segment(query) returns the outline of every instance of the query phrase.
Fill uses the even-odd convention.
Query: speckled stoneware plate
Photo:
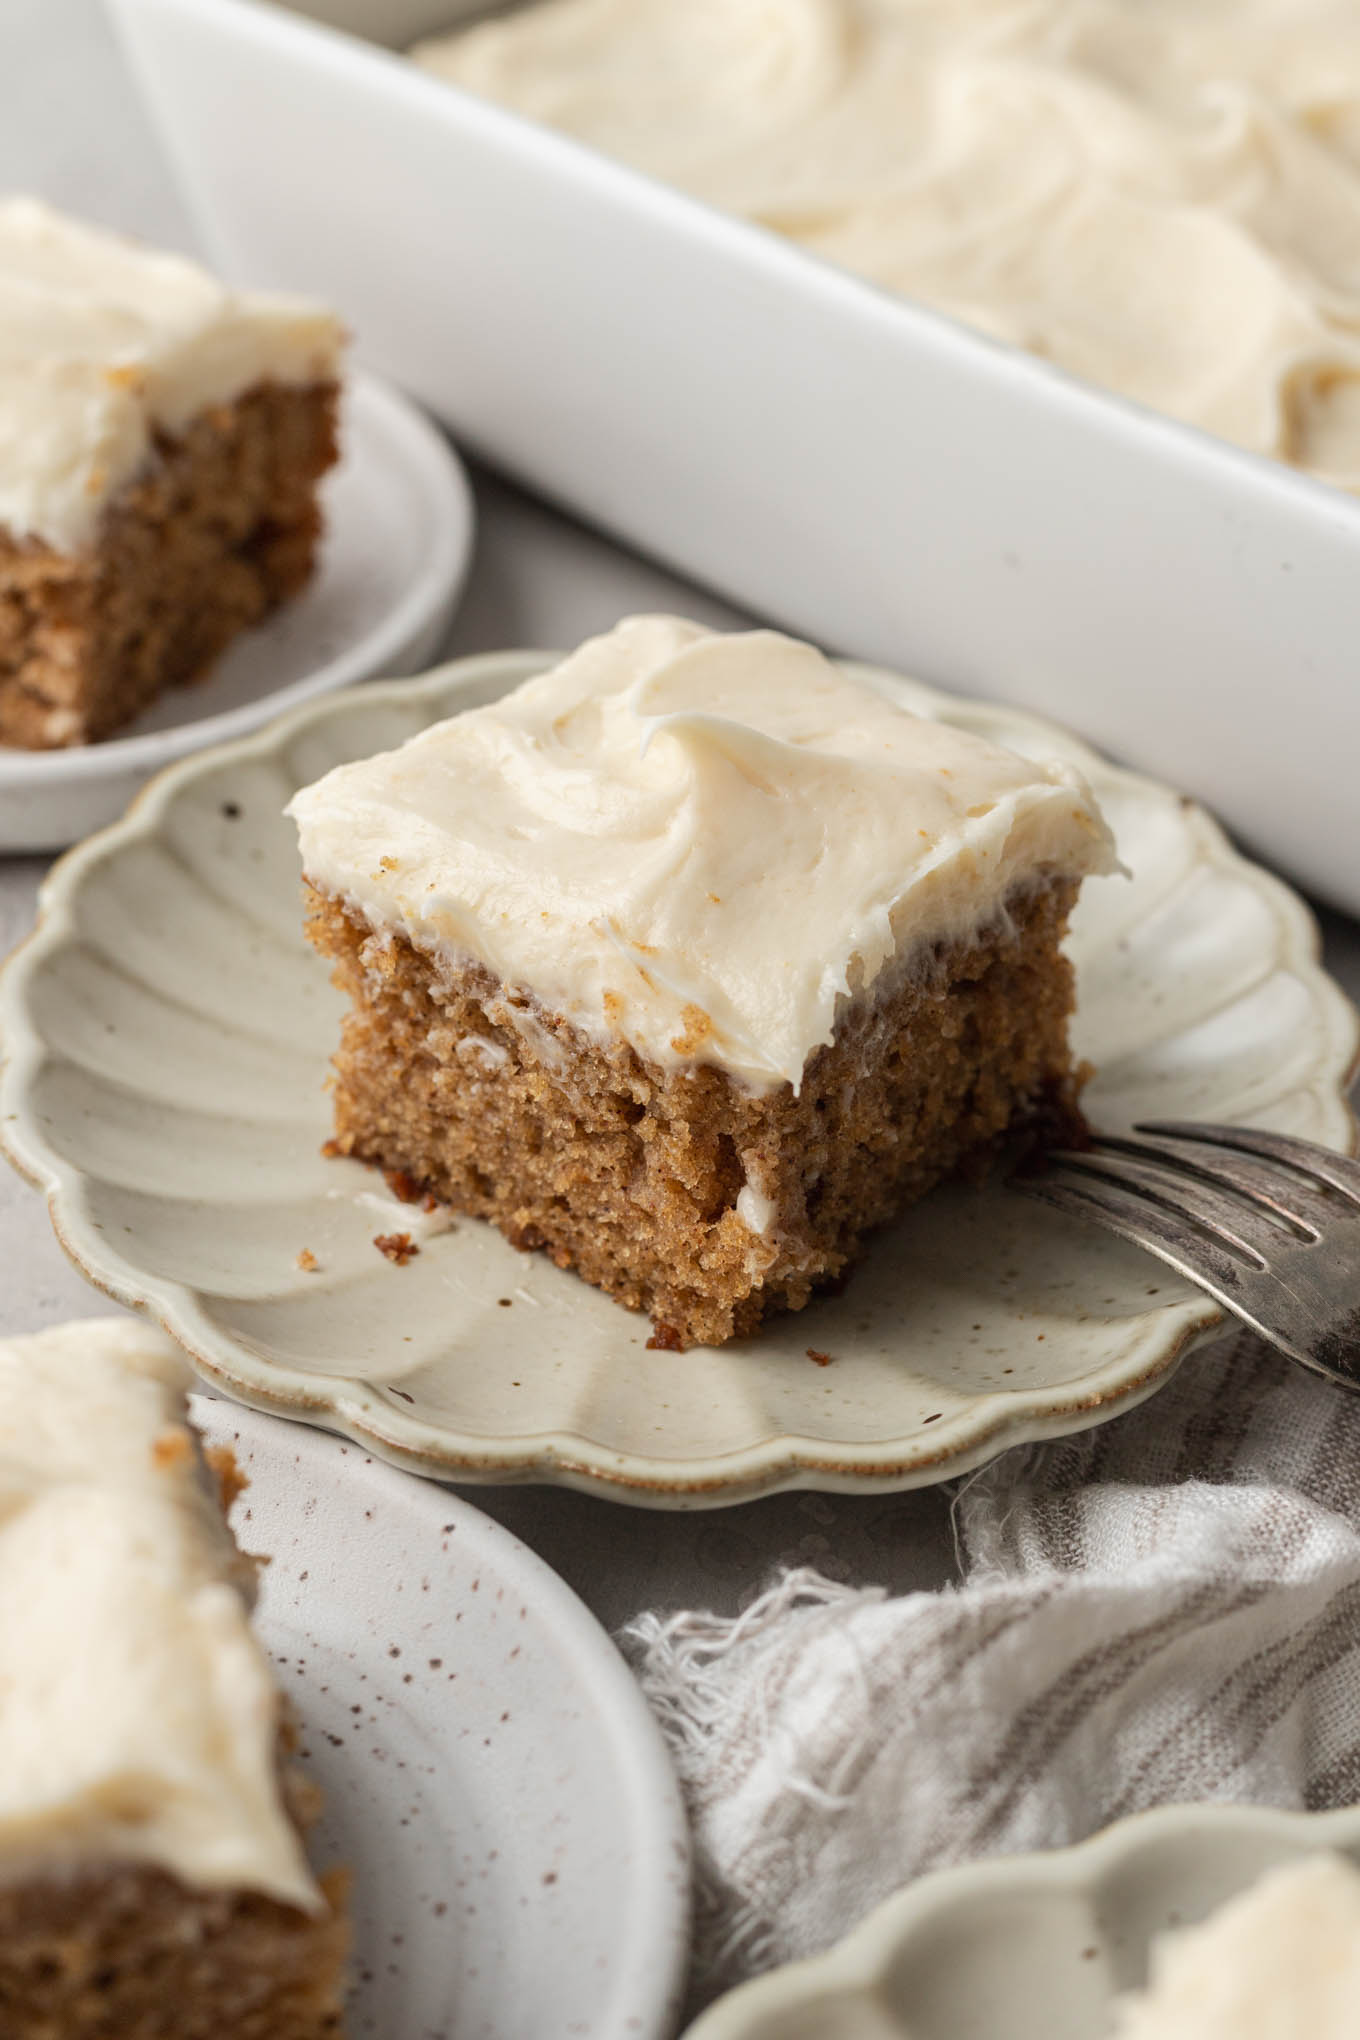
[[[460,460],[445,435],[406,396],[369,374],[351,377],[343,395],[339,463],[321,485],[326,526],[315,574],[301,594],[258,627],[243,633],[200,681],[168,690],[119,734],[97,744],[37,753],[0,745],[0,852],[59,849],[116,819],[149,778],[180,758],[259,728],[285,709],[372,676],[418,672],[443,643],[471,558],[475,518],[471,489]]]
[[[323,1084],[342,1004],[301,935],[295,832],[281,810],[294,789],[337,762],[395,744],[435,718],[493,697],[547,662],[543,654],[498,654],[329,699],[161,776],[120,824],[72,852],[48,879],[39,928],[0,981],[0,1137],[11,1157],[45,1191],[60,1239],[93,1283],[165,1323],[211,1379],[244,1401],[336,1427],[400,1463],[463,1480],[552,1480],[651,1505],[702,1506],[792,1486],[885,1491],[959,1474],[1014,1442],[1078,1430],[1147,1395],[1219,1316],[1141,1253],[1004,1190],[940,1192],[880,1237],[846,1291],[718,1351],[648,1352],[649,1323],[475,1221],[424,1219],[357,1163],[322,1158],[329,1111]],[[1148,1114],[1268,1123],[1344,1149],[1353,1137],[1343,1092],[1356,1044],[1356,1014],[1316,964],[1312,920],[1290,891],[1237,856],[1202,813],[1174,793],[1111,768],[1066,734],[1016,713],[893,682],[904,702],[1026,751],[1074,758],[1092,777],[1132,876],[1089,883],[1071,935],[1080,988],[1074,1045],[1097,1066],[1088,1110],[1107,1129]],[[410,1231],[421,1251],[403,1266],[382,1257],[375,1237]]]
[[[664,2040],[671,2033],[688,1945],[688,1838],[677,1787],[656,1726],[632,1677],[596,1621],[552,1571],[498,1524],[434,1486],[402,1475],[350,1444],[216,1400],[196,1397],[193,1414],[211,1443],[231,1445],[250,1484],[232,1514],[243,1547],[266,1555],[256,1625],[299,1721],[301,1758],[326,1798],[313,1860],[349,1867],[355,1940],[347,2040],[514,2040],[587,2033],[594,2040]]]
[[[930,1875],[887,1901],[847,1938],[823,1956],[784,1968],[728,1994],[689,2028],[684,2040],[1109,2040],[1116,1997],[1145,1984],[1150,1942],[1168,1928],[1196,1923],[1273,1867],[1320,1850],[1339,1850],[1360,1861],[1360,1808],[1329,1814],[1288,1813],[1252,1807],[1185,1805],[1134,1816],[1074,1848],[994,1861]]]

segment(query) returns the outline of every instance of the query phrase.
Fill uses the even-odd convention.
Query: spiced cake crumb
[[[403,1266],[418,1254],[420,1249],[409,1233],[402,1232],[374,1236],[373,1244],[383,1256],[398,1266]]]

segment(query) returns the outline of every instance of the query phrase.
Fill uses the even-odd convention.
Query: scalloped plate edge
[[[1323,1812],[1305,1812],[1239,1804],[1188,1803],[1140,1811],[1069,1847],[965,1864],[928,1873],[885,1900],[829,1951],[760,1976],[727,1993],[687,2028],[682,2040],[758,2040],[775,2030],[772,2019],[821,2004],[833,2015],[851,2001],[874,1996],[882,2011],[881,1988],[891,1967],[906,1954],[914,1938],[977,1902],[1035,1892],[1079,1893],[1091,1889],[1142,1850],[1213,1832],[1253,1834],[1299,1852],[1333,1848],[1360,1851],[1360,1807]],[[909,2025],[900,2026],[901,2040],[911,2040]]]

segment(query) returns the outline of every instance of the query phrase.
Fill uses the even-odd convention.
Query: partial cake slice
[[[1073,975],[1058,946],[1083,874],[1112,868],[1111,841],[1084,783],[1066,766],[1033,764],[954,727],[913,716],[863,677],[772,631],[722,637],[675,618],[634,617],[506,697],[425,731],[397,751],[340,767],[293,798],[309,895],[309,933],[352,1001],[335,1061],[335,1137],[340,1149],[391,1170],[653,1315],[661,1344],[721,1343],[842,1274],[871,1230],[1024,1122],[1076,1109],[1066,1034]]]
[[[238,1553],[185,1411],[184,1363],[168,1340],[131,1320],[107,1318],[0,1342],[0,2033],[8,2040],[304,2040],[338,2035],[345,1924],[308,1869],[281,1759],[280,1701],[248,1621],[254,1567]]]
[[[1148,1990],[1120,2003],[1113,2040],[1353,2040],[1360,2028],[1360,1872],[1348,1857],[1320,1852],[1280,1863],[1197,1925],[1157,1936],[1152,1946]]]
[[[169,686],[195,677],[242,631],[302,587],[312,571],[320,529],[317,482],[334,458],[340,328],[331,313],[299,299],[230,291],[192,262],[148,250],[23,198],[0,202],[0,743],[39,748],[88,742],[111,733]]]

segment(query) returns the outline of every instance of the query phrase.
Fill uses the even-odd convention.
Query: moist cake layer
[[[770,1310],[800,1307],[849,1266],[869,1231],[957,1170],[982,1163],[1007,1131],[1042,1120],[1070,1127],[1076,1116],[1066,1043],[1072,971],[1057,951],[1076,881],[1058,880],[1020,892],[976,939],[933,948],[884,995],[866,994],[847,1010],[833,1043],[815,1050],[800,1085],[755,1091],[712,1066],[662,1070],[621,1041],[602,1045],[480,969],[445,972],[401,935],[374,936],[360,915],[312,892],[309,937],[337,963],[336,981],[354,1000],[335,1061],[335,1124],[338,1149],[397,1172],[444,1202],[492,1221],[519,1247],[539,1247],[631,1308],[649,1311],[665,1345],[717,1344],[753,1329]]]
[[[1353,489],[1360,486],[1360,35],[1354,0],[720,0],[543,0],[416,47],[418,61],[455,84],[554,127],[895,290],[1108,388],[1261,453],[1296,463]]]
[[[183,1416],[184,1363],[169,1340],[129,1319],[87,1321],[0,1343],[0,1890],[114,1864],[158,1870],[195,1891],[252,1891],[308,1915],[325,1911],[277,1785],[278,1704],[269,1669],[248,1625],[249,1566],[237,1552]]]
[[[157,1870],[116,1868],[38,1879],[0,1891],[0,2029],[8,2040],[340,2040],[341,2021],[339,1979],[348,1935],[339,1908],[341,1880],[334,1880],[335,1911],[318,1918],[256,1893],[195,1890]]]
[[[955,727],[909,714],[865,678],[772,631],[721,636],[676,618],[634,617],[504,698],[426,730],[396,751],[338,767],[292,800],[307,878],[378,931],[403,935],[443,973],[476,967],[605,1048],[620,1039],[657,1069],[715,1069],[754,1090],[801,1086],[808,1057],[833,1041],[839,1015],[900,961],[987,929],[1011,894],[1037,877],[1072,877],[1112,867],[1110,838],[1079,775],[1063,765],[1032,763]]]
[[[274,294],[231,291],[196,264],[66,218],[32,198],[0,201],[0,532],[71,555],[96,544],[105,508],[154,460],[159,439],[178,439],[200,415],[267,383],[293,388],[335,384],[343,332],[332,314],[308,301]]]

